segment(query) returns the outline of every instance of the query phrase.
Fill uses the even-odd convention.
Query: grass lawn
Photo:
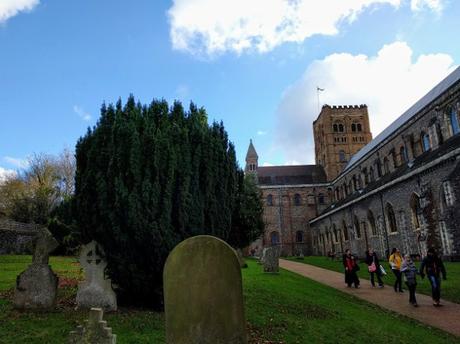
[[[262,273],[262,267],[254,261],[248,260],[249,268],[243,270],[243,277],[246,313],[251,343],[366,343],[452,343],[459,340],[455,337],[386,311],[356,298],[284,270],[276,275]],[[10,299],[15,277],[11,277],[23,270],[30,261],[30,257],[0,256],[0,284],[4,290],[0,294],[0,343],[65,343],[68,332],[84,319],[88,313],[74,311],[70,302],[66,298],[75,296],[76,286],[63,285],[57,310],[49,313],[37,312],[20,312],[12,309]],[[164,343],[164,318],[162,313],[122,308],[119,312],[109,314],[105,317],[109,325],[117,335],[117,343]],[[80,277],[79,269],[74,260],[69,258],[52,258],[51,263],[61,277],[71,278]]]
[[[444,262],[447,273],[447,280],[441,282],[442,288],[442,298],[449,300],[453,302],[460,303],[460,263],[456,262]],[[343,273],[343,267],[341,259],[332,261],[330,258],[319,256],[307,256],[303,260],[295,258],[286,258],[290,260],[312,265]],[[422,294],[431,295],[431,287],[427,278],[422,280],[418,275],[417,282],[417,292]],[[392,286],[395,281],[395,277],[390,268],[388,263],[382,260],[381,263],[384,267],[386,269],[387,275],[383,277],[384,283]],[[360,279],[370,279],[367,266],[364,262],[360,262],[360,270],[358,273]],[[421,262],[416,262],[416,266],[419,268]],[[407,289],[403,283],[403,288]]]

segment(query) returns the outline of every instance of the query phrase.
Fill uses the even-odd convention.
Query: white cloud
[[[417,59],[413,59],[412,49],[404,42],[395,42],[383,47],[375,56],[369,57],[365,55],[353,55],[345,53],[329,55],[322,60],[314,61],[307,69],[302,77],[297,82],[286,89],[277,110],[277,129],[276,144],[284,153],[286,159],[310,163],[314,162],[314,145],[312,135],[312,123],[319,114],[317,100],[316,85],[326,89],[320,93],[321,104],[342,105],[367,104],[369,112],[372,133],[374,137],[446,76],[455,68],[452,57],[446,54],[436,54],[420,55]]]
[[[266,52],[285,42],[295,42],[299,43],[314,35],[337,35],[340,25],[345,22],[351,23],[365,10],[376,6],[389,5],[397,8],[402,4],[409,4],[409,0],[324,0],[320,1],[300,0],[173,0],[173,4],[168,12],[170,23],[170,35],[172,43],[174,49],[185,51],[197,55],[210,56],[228,51],[240,54],[244,51],[250,51],[255,50],[261,53]],[[426,8],[437,11],[441,10],[443,0],[411,0],[410,4],[413,11],[418,11]]]
[[[14,157],[5,156],[3,159],[4,161],[13,166],[20,169],[24,169],[28,167],[29,165],[29,163],[27,159],[13,158]]]
[[[34,7],[38,5],[40,1],[38,0],[0,0],[0,23],[6,22],[10,18],[16,15],[22,11],[31,11]]]
[[[424,9],[425,8],[436,11],[437,12],[441,12],[443,8],[443,1],[441,0],[411,0],[411,9],[414,11],[419,11]]]
[[[268,162],[264,162],[262,165],[263,167],[267,167],[274,166],[273,164]]]
[[[92,119],[91,115],[82,108],[79,106],[75,105],[73,106],[73,110],[82,120],[86,121],[90,121]]]
[[[267,131],[259,130],[257,132],[258,137],[259,136],[265,136],[268,132]]]
[[[4,182],[9,178],[16,176],[16,172],[13,170],[7,169],[0,167],[0,184]]]

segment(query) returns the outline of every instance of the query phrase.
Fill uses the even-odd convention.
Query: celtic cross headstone
[[[106,311],[113,311],[117,310],[117,301],[115,292],[113,291],[110,279],[106,278],[105,273],[105,269],[107,265],[105,258],[105,254],[101,246],[96,241],[92,241],[83,247],[81,251],[79,261],[85,273],[85,281],[81,282],[78,287],[77,298],[77,306],[80,308],[87,308],[98,307],[103,309]]]

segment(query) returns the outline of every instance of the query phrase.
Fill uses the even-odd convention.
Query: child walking
[[[416,279],[417,269],[415,265],[410,256],[407,253],[404,257],[404,260],[401,265],[401,271],[404,275],[406,284],[409,290],[409,303],[415,307],[419,307],[416,300],[415,294],[417,283]]]

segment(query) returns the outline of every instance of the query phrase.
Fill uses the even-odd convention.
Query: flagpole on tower
[[[320,92],[324,91],[324,89],[317,86],[316,90],[317,92],[317,99],[318,113],[318,115],[320,111],[320,107],[319,94]]]

